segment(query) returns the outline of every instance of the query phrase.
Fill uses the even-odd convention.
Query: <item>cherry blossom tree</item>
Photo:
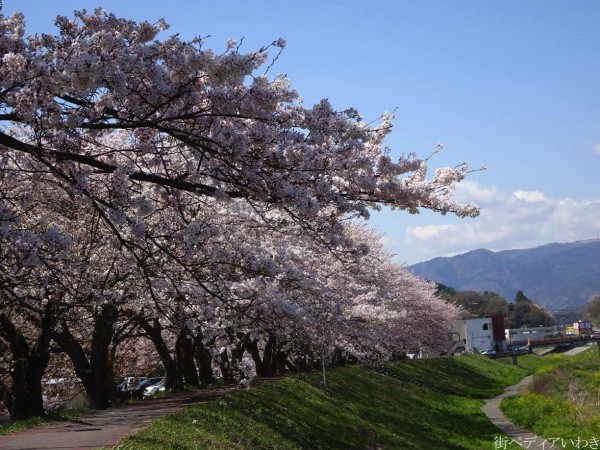
[[[19,204],[19,215],[0,206],[0,347],[2,355],[0,366],[0,396],[12,419],[20,419],[43,414],[41,381],[50,357],[51,332],[65,308],[63,302],[66,292],[65,287],[50,269],[54,261],[61,260],[71,247],[72,239],[60,233],[56,225],[30,212],[47,206],[50,198],[43,173],[31,175],[28,164],[16,155],[5,154],[0,160],[0,199],[5,204]],[[56,202],[55,207],[60,211],[60,206]]]
[[[293,277],[303,282],[294,284],[287,279],[278,295],[270,294],[275,301],[263,306],[270,308],[264,316],[270,319],[269,325],[262,324],[262,330],[268,330],[267,337],[259,338],[247,347],[255,360],[257,371],[265,367],[265,361],[260,359],[256,347],[260,346],[264,358],[277,365],[280,372],[285,366],[294,367],[292,361],[295,357],[303,364],[313,365],[321,359],[331,360],[349,357],[354,360],[370,361],[387,359],[394,355],[418,350],[424,346],[438,352],[445,352],[457,309],[435,296],[435,286],[412,275],[392,260],[392,255],[384,251],[378,236],[365,228],[353,225],[346,228],[347,240],[352,249],[346,256],[325,252],[305,242],[295,247],[291,243],[286,247],[288,252],[300,251],[301,256],[294,267],[289,264],[286,275],[294,273]],[[273,347],[279,345],[278,357],[272,357]],[[262,335],[255,327],[254,335]]]
[[[6,369],[12,379],[10,387],[4,382],[5,404],[15,419],[43,413],[41,386],[42,377],[48,361],[48,353],[52,340],[58,342],[71,358],[94,407],[106,407],[113,391],[110,352],[116,336],[124,333],[116,326],[119,315],[119,305],[130,300],[126,286],[132,273],[122,264],[123,258],[110,242],[115,236],[106,232],[106,225],[95,210],[88,205],[77,202],[64,189],[53,189],[53,177],[39,167],[38,162],[22,160],[19,154],[6,154],[2,161],[0,176],[0,195],[17,214],[13,214],[13,224],[4,228],[0,238],[0,299],[2,307],[0,339],[5,340],[5,347],[12,355]],[[59,233],[58,228],[68,231],[69,236]]]
[[[3,152],[17,152],[41,164],[60,183],[93,205],[115,229],[126,223],[142,232],[146,212],[174,202],[181,195],[226,199],[243,198],[262,211],[274,207],[288,211],[293,219],[316,230],[331,230],[338,214],[368,217],[368,208],[384,204],[414,213],[421,207],[465,216],[477,214],[476,206],[457,204],[449,199],[452,185],[467,175],[468,167],[438,169],[431,180],[426,180],[427,162],[412,155],[393,162],[382,142],[391,129],[390,116],[385,115],[375,127],[365,124],[355,110],[336,112],[325,99],[310,109],[303,106],[286,78],[279,75],[272,80],[257,72],[268,59],[267,50],[284,48],[283,39],[253,53],[243,54],[233,45],[222,55],[205,48],[200,38],[184,43],[176,35],[161,41],[156,37],[169,26],[163,21],[136,23],[98,10],[75,12],[75,19],[57,17],[59,36],[42,35],[24,36],[24,16],[17,14],[1,20],[0,121],[4,125],[0,137]],[[22,130],[17,136],[11,126]]]
[[[414,278],[387,256],[374,235],[346,224],[384,206],[414,214],[423,208],[464,217],[478,215],[477,206],[452,201],[452,188],[470,172],[467,164],[438,169],[428,178],[429,159],[410,154],[393,161],[383,141],[391,130],[392,115],[383,114],[376,122],[365,123],[355,108],[337,112],[327,100],[307,108],[284,75],[269,77],[269,70],[286,44],[282,39],[248,54],[232,41],[223,53],[212,52],[201,37],[185,43],[177,35],[163,37],[169,26],[163,21],[138,23],[98,10],[57,18],[58,35],[25,35],[25,18],[20,14],[0,18],[0,247],[1,302],[0,347],[17,355],[13,329],[44,356],[51,337],[68,354],[95,407],[107,407],[115,357],[122,340],[139,331],[152,341],[172,386],[213,380],[212,364],[220,365],[222,376],[229,381],[248,373],[250,355],[257,373],[266,375],[344,354],[358,359],[383,358],[423,343],[440,349],[453,310],[434,297],[428,284]],[[38,385],[44,370],[41,363],[33,384]],[[3,397],[11,390],[0,384]],[[38,408],[17,415],[40,413]]]

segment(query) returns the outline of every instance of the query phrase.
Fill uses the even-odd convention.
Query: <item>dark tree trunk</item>
[[[178,372],[181,373],[186,385],[200,387],[200,381],[194,359],[193,342],[191,336],[184,330],[180,332],[176,342],[176,355]]]
[[[254,340],[246,343],[246,349],[252,358],[254,362],[257,376],[262,377],[266,377],[263,361],[261,357],[260,352],[258,346],[258,340]]]
[[[295,369],[299,372],[307,372],[311,370],[313,365],[309,363],[305,355],[301,355],[294,359],[294,365]]]
[[[234,374],[234,370],[233,370],[226,350],[219,354],[220,359],[219,364],[223,379],[224,384],[232,384],[236,382]]]
[[[263,355],[263,368],[264,376],[270,377],[276,375],[277,371],[278,361],[278,351],[277,340],[275,336],[271,334],[269,334],[265,347]]]
[[[12,393],[9,387],[1,380],[0,381],[0,400],[8,412],[12,410],[12,404],[13,398]]]
[[[68,356],[72,363],[76,374],[81,381],[87,394],[89,397],[93,389],[93,383],[91,375],[92,370],[87,355],[82,347],[69,330],[67,324],[63,322],[60,331],[53,332],[53,339]]]
[[[96,316],[93,330],[89,358],[82,346],[74,337],[64,322],[61,331],[53,333],[53,339],[67,354],[71,360],[78,376],[82,382],[90,401],[92,408],[97,410],[109,408],[115,389],[113,377],[113,368],[111,356],[111,344],[114,333],[114,326],[119,316],[118,308],[110,304],[104,304]]]
[[[44,414],[41,381],[49,359],[49,353],[39,354],[35,348],[30,354],[14,361],[11,375],[13,383],[13,399],[10,412],[11,421],[26,419],[35,416],[43,416]]]
[[[288,360],[288,354],[282,350],[283,346],[274,335],[269,334],[261,357],[257,340],[249,341],[245,341],[244,349],[250,354],[254,361],[257,375],[263,377],[271,377],[278,374],[282,375],[286,372],[286,368],[292,364]]]
[[[119,316],[119,312],[116,306],[109,304],[105,304],[101,308],[94,325],[90,358],[90,362],[93,387],[90,398],[93,409],[107,409],[110,405],[110,399],[113,397],[114,389],[113,365],[110,359],[111,349],[111,344],[114,333],[114,326]]]
[[[183,376],[178,372],[175,359],[171,355],[169,350],[162,336],[159,319],[155,318],[152,325],[147,319],[142,317],[138,318],[138,322],[148,337],[152,341],[164,367],[165,375],[165,387],[169,390],[183,390]]]
[[[281,350],[282,346],[281,346],[277,349],[276,358],[276,366],[277,374],[280,375],[284,375],[286,371],[287,359],[287,353]]]
[[[202,384],[207,385],[214,382],[215,378],[212,367],[212,363],[213,359],[210,353],[203,343],[201,334],[196,336],[195,343],[195,354],[199,369],[199,378]]]
[[[347,361],[342,352],[340,348],[336,348],[333,353],[331,361],[330,366],[339,366],[344,365]]]
[[[237,360],[238,363],[242,362],[244,354],[248,345],[250,341],[249,335],[241,333],[237,333],[236,338],[237,336],[237,341],[235,349],[232,349],[232,357]]]
[[[44,415],[42,392],[42,379],[49,360],[49,348],[51,340],[52,314],[48,308],[40,324],[39,335],[33,346],[29,345],[24,335],[19,331],[5,314],[0,314],[0,333],[7,342],[12,354],[11,375],[12,386],[9,391],[4,384],[0,388],[3,402],[9,409],[9,413],[12,421],[26,419],[31,417]]]

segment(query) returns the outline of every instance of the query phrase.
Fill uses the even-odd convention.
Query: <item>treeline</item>
[[[517,292],[513,301],[509,302],[503,297],[496,293],[487,291],[483,292],[469,291],[458,292],[451,287],[442,284],[438,284],[438,295],[445,300],[454,305],[473,317],[485,317],[497,314],[505,315],[506,321],[506,326],[512,328],[547,326],[551,326],[557,323],[555,317],[542,306],[529,299],[521,290]]]
[[[365,121],[353,107],[339,112],[325,99],[308,108],[285,76],[266,76],[286,42],[280,39],[254,52],[244,53],[231,41],[223,54],[210,51],[200,37],[187,43],[174,34],[165,40],[158,39],[168,24],[130,21],[98,9],[56,19],[56,33],[26,36],[24,15],[0,16],[0,223],[0,402],[15,420],[44,414],[43,380],[48,378],[79,379],[94,409],[108,408],[117,376],[148,371],[164,373],[168,390],[207,384],[217,377],[226,382],[243,382],[254,376],[303,370],[347,360],[379,361],[424,347],[444,351],[457,309],[435,296],[435,286],[410,274],[384,250],[380,236],[356,223],[382,207],[413,214],[423,209],[469,217],[478,215],[478,206],[452,200],[453,187],[471,172],[467,164],[437,169],[428,179],[429,158],[410,154],[393,161],[384,142],[391,131],[391,115]]]

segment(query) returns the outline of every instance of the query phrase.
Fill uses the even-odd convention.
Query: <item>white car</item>
[[[146,387],[144,391],[144,397],[146,397],[154,395],[158,393],[158,392],[162,392],[165,391],[165,379],[162,379],[161,381],[156,384],[149,386]]]

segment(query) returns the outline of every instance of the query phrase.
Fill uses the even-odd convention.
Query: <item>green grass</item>
[[[492,449],[499,432],[480,410],[484,398],[496,395],[506,386],[514,383],[539,365],[534,355],[521,359],[518,366],[475,355],[390,363],[389,368],[405,376],[426,382],[426,387],[404,382],[359,366],[347,366],[328,371],[326,387],[318,373],[286,378],[246,390],[238,391],[222,399],[196,405],[157,421],[134,435],[123,439],[117,449],[296,449],[484,449]],[[448,394],[432,390],[428,386],[446,389]]]
[[[596,447],[600,447],[600,359],[597,348],[575,356],[555,355],[549,359],[553,364],[538,368],[535,372],[534,381],[530,391],[522,395],[505,399],[501,403],[502,410],[511,421],[547,439],[561,438],[566,444],[566,448],[585,448],[583,443],[576,447],[577,438],[588,440],[588,446],[591,439],[596,439]]]
[[[75,409],[65,409],[58,412],[50,413],[43,417],[34,417],[24,420],[8,423],[4,425],[0,425],[0,435],[4,435],[24,429],[33,427],[48,423],[73,419],[81,414],[81,410]]]
[[[517,383],[521,378],[531,373],[537,368],[545,365],[544,359],[533,355],[523,355],[518,357],[518,366],[513,365],[511,358],[491,359],[476,355],[469,354],[448,358],[436,358],[420,360],[413,363],[391,363],[386,366],[404,376],[417,380],[425,381],[429,385],[450,393],[456,395],[473,398],[490,398],[502,393],[504,387]]]

